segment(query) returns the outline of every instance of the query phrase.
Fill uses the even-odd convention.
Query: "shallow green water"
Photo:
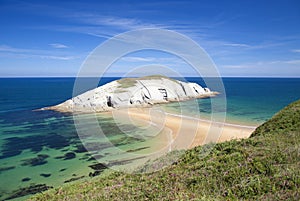
[[[27,198],[20,195],[21,190],[26,195],[24,188],[41,184],[45,187],[57,187],[70,180],[75,180],[79,178],[86,179],[101,173],[107,167],[116,169],[133,168],[149,159],[143,157],[156,151],[168,151],[169,133],[165,130],[159,133],[155,125],[145,126],[145,122],[136,122],[132,124],[122,119],[114,120],[111,116],[103,115],[97,115],[97,120],[106,135],[98,136],[98,130],[91,125],[90,115],[82,115],[81,117],[85,123],[80,129],[81,133],[79,138],[72,116],[51,111],[32,111],[34,109],[57,104],[71,97],[73,88],[74,78],[30,78],[26,79],[0,79],[0,200],[18,195],[20,200]],[[278,111],[291,102],[300,98],[300,79],[230,78],[224,78],[227,102],[225,111],[219,106],[224,104],[220,101],[224,93],[212,99],[202,99],[164,105],[158,106],[168,112],[177,113],[192,117],[197,117],[211,119],[211,100],[216,104],[214,120],[219,121],[226,111],[226,122],[257,126],[273,116]],[[186,78],[191,82],[195,82],[205,86],[204,82],[199,78]],[[105,78],[99,85],[103,84],[118,78]],[[88,147],[90,152],[85,149],[82,142]],[[137,158],[134,162],[129,159]]]
[[[64,116],[45,118],[39,118],[31,123],[24,122],[20,125],[2,124],[0,128],[2,148],[0,180],[2,200],[15,194],[17,190],[35,184],[45,184],[48,186],[56,187],[68,182],[69,179],[87,178],[100,174],[103,169],[109,168],[121,170],[132,170],[139,165],[148,160],[151,155],[158,150],[163,150],[166,145],[168,133],[161,132],[154,126],[149,125],[144,129],[137,126],[122,123],[122,121],[116,122],[111,116],[99,114],[96,118],[103,131],[103,135],[98,135],[99,132],[93,126],[85,124],[89,132],[82,130],[80,133],[86,132],[88,134],[81,134],[79,138],[71,116]],[[81,118],[83,122],[90,122],[94,115],[78,115],[77,120]],[[107,166],[99,169],[94,169],[88,166],[100,163]],[[88,135],[92,129],[93,135]]]

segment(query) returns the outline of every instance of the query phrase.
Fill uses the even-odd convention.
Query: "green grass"
[[[117,88],[126,88],[133,87],[137,82],[137,80],[145,80],[158,79],[162,79],[162,78],[171,80],[175,82],[178,82],[175,80],[162,75],[149,75],[151,76],[146,76],[138,78],[123,78],[119,80],[116,81],[121,85]]]
[[[117,88],[126,88],[133,87],[137,82],[135,78],[124,78],[116,81],[121,85]]]
[[[200,146],[185,152],[179,161],[157,172],[145,174],[127,174],[116,172],[103,176],[96,177],[92,179],[73,183],[35,195],[31,200],[300,200],[300,165],[299,161],[300,155],[300,128],[299,124],[300,118],[300,100],[288,106],[278,113],[269,121],[257,128],[250,138],[239,141],[235,140],[223,143]],[[156,163],[163,166],[164,161],[171,156],[180,153],[176,151],[167,156],[156,161]],[[147,165],[144,169],[151,169],[152,165]],[[211,150],[207,155],[204,150]]]

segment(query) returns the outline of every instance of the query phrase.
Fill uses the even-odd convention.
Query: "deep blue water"
[[[223,81],[226,93],[219,96],[226,96],[227,104],[226,112],[227,114],[227,122],[241,123],[253,125],[259,125],[272,117],[277,112],[290,103],[299,99],[300,99],[300,78],[223,78]],[[209,112],[210,107],[209,100],[200,98],[199,103],[204,103],[199,105],[200,111],[205,108]],[[203,81],[198,78],[187,78],[188,81],[196,82],[200,84],[205,85]],[[217,95],[216,99],[218,99]]]
[[[95,170],[88,166],[96,163],[82,146],[75,129],[73,120],[69,115],[51,111],[33,111],[36,109],[57,104],[72,97],[75,78],[0,78],[0,85],[0,200],[10,197],[15,197],[27,187],[40,184],[55,187],[62,184],[70,179],[76,179],[82,177],[88,177],[89,173],[95,174]],[[215,97],[216,101],[222,96],[226,95],[227,105],[227,121],[241,124],[258,125],[270,118],[283,107],[296,100],[300,99],[300,78],[223,78],[226,93]],[[127,144],[136,143],[133,138],[122,133],[109,117],[100,117],[99,122],[104,130],[108,131],[116,145],[121,147]],[[211,100],[206,98],[198,100],[200,112],[207,116],[210,112]],[[187,78],[185,80],[205,85],[202,79],[195,78]],[[98,85],[102,85],[118,78],[102,78]],[[104,152],[97,156],[105,158],[108,153],[107,145],[103,145]],[[188,108],[189,102],[184,103],[192,115],[194,108]],[[176,104],[171,104],[166,107],[177,108]],[[127,129],[131,129],[130,125],[120,125]]]
[[[30,110],[40,108],[45,106],[54,105],[64,101],[72,97],[73,89],[73,85],[76,78],[0,78],[0,111],[2,112],[26,110]],[[99,85],[102,85],[116,79],[117,78],[101,78]]]
[[[225,87],[228,107],[229,110],[235,107],[239,107],[241,106],[250,108],[255,112],[270,113],[269,117],[286,105],[300,98],[300,78],[223,78],[223,82]],[[51,105],[57,104],[72,97],[73,87],[75,78],[0,78],[0,113],[31,110]],[[192,78],[190,77],[185,79],[191,82],[195,82],[205,86],[205,82],[200,78]],[[101,78],[99,85],[102,85],[118,78],[116,77]]]

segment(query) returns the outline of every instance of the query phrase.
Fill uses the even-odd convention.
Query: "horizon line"
[[[1,80],[3,78],[98,78],[96,77],[90,77],[86,76],[82,77],[70,76],[0,76]],[[220,78],[300,78],[300,76],[220,76]],[[101,78],[122,78],[124,77],[118,76],[104,76]],[[195,78],[200,76],[183,76],[181,77],[187,78]],[[218,77],[212,76],[207,76],[204,78],[216,78]],[[131,78],[140,77],[138,76],[134,76],[136,77],[130,76],[132,77],[125,77],[127,78]],[[176,77],[170,76],[173,78],[180,78],[180,77]],[[199,78],[203,78],[205,77],[201,77]]]

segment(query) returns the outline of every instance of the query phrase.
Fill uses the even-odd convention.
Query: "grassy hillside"
[[[187,151],[177,163],[162,170],[151,174],[137,174],[133,175],[118,173],[117,172],[104,176],[96,177],[90,180],[82,181],[71,184],[39,194],[31,198],[31,200],[150,200],[286,200],[300,200],[300,126],[300,100],[288,106],[278,113],[272,119],[256,129],[251,138],[239,141],[233,141],[212,145],[208,145]],[[201,155],[205,149],[212,147],[213,147],[208,155]]]
[[[256,129],[254,133],[253,132],[252,137],[260,135],[275,134],[277,134],[289,132],[295,132],[300,130],[300,114],[299,110],[300,106],[300,101],[295,101],[297,102],[292,103],[279,112],[273,116],[273,118]]]

